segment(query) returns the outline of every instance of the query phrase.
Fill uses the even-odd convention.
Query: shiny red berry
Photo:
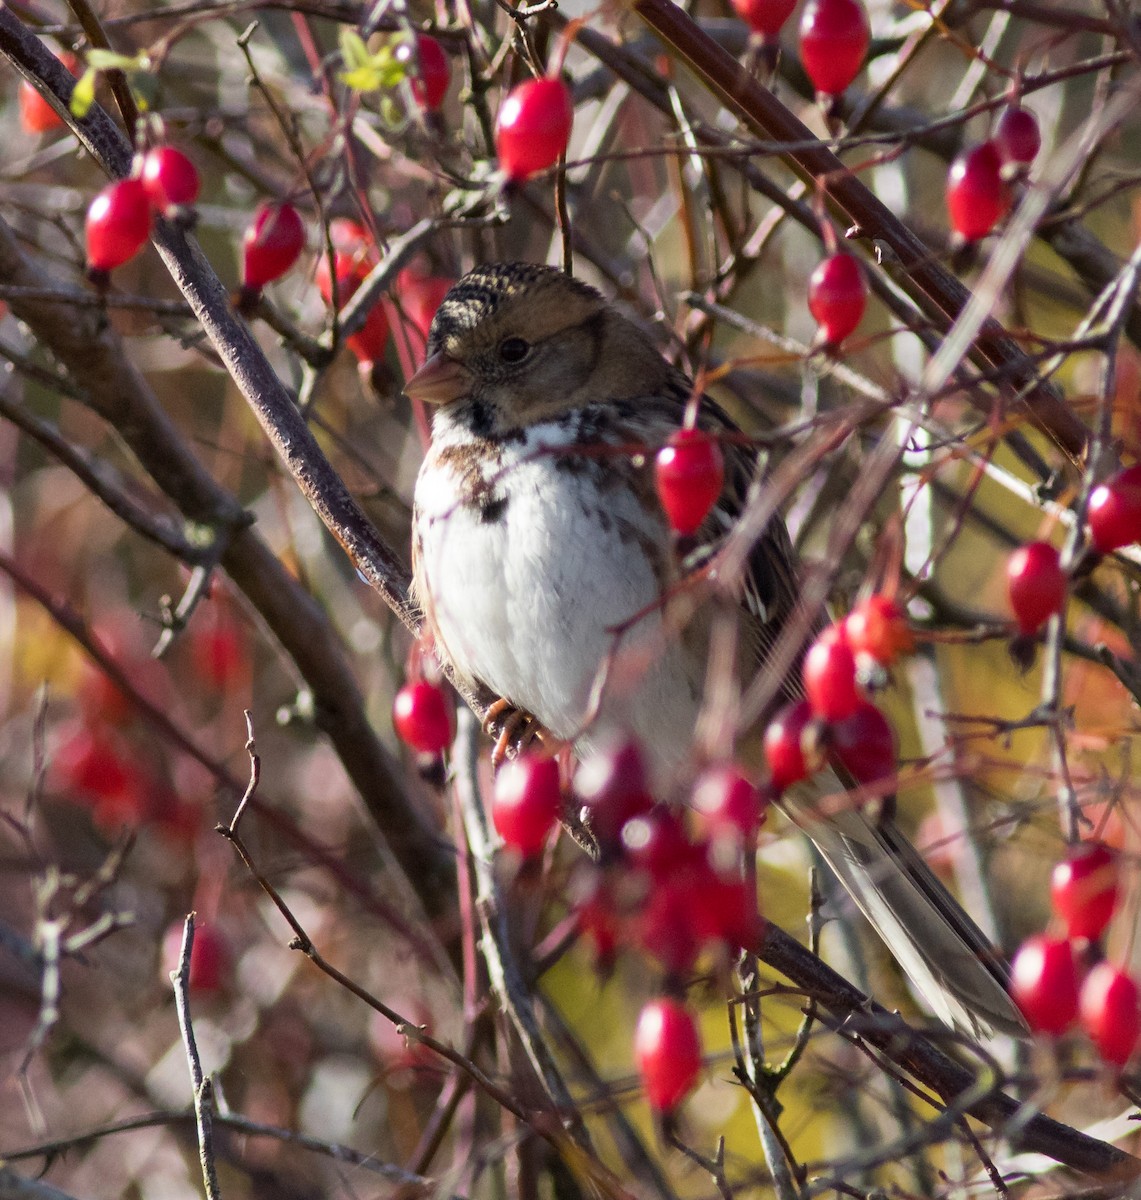
[[[870,27],[866,11],[859,0],[809,0],[803,11],[799,29],[801,62],[810,80],[818,92],[828,95],[840,95],[856,77],[863,66],[870,40]]]
[[[796,0],[732,0],[732,4],[739,17],[747,23],[753,31],[767,40],[774,40],[796,6]]]
[[[697,1080],[702,1064],[701,1042],[695,1018],[683,1004],[671,998],[662,998],[647,1003],[640,1013],[635,1033],[634,1052],[635,1061],[651,1106],[661,1112],[671,1111],[685,1098]]]
[[[1087,515],[1091,539],[1096,549],[1105,554],[1141,540],[1141,463],[1121,471],[1095,488],[1090,496]]]
[[[847,717],[832,723],[829,730],[828,746],[837,761],[861,784],[869,784],[890,777],[896,769],[896,750],[894,734],[890,724],[879,708],[869,701],[861,701],[855,711]]]
[[[129,178],[111,183],[95,197],[88,209],[86,219],[86,246],[88,270],[97,274],[104,274],[132,259],[142,248],[149,238],[152,222],[152,209],[145,189],[139,179]]]
[[[451,74],[450,63],[439,41],[427,34],[416,34],[415,44],[405,41],[396,48],[394,56],[396,60],[410,66],[415,57],[414,73],[409,71],[412,94],[419,107],[428,112],[436,111],[441,105],[447,93]]]
[[[507,846],[527,857],[537,854],[543,847],[562,814],[562,803],[557,760],[530,754],[502,764],[496,776],[491,811],[494,825]]]
[[[293,206],[287,203],[266,203],[259,206],[243,237],[241,278],[244,291],[255,293],[283,275],[297,262],[305,243],[305,230],[301,217]]]
[[[426,342],[432,321],[441,303],[456,280],[438,276],[423,276],[406,269],[398,275],[396,293],[399,297],[403,311]]]
[[[1041,136],[1037,119],[1034,113],[1017,105],[1010,105],[1003,110],[995,126],[992,139],[1004,162],[1028,165],[1032,163],[1040,148]]]
[[[844,621],[845,638],[857,656],[865,654],[884,666],[890,666],[898,657],[914,650],[915,642],[905,611],[896,601],[884,594],[878,592],[856,605]]]
[[[814,713],[826,721],[838,721],[853,715],[860,706],[862,699],[856,678],[857,666],[854,654],[838,626],[832,626],[822,634],[812,646],[805,657],[802,672],[806,697]]]
[[[439,754],[450,745],[455,733],[453,710],[443,689],[427,681],[422,680],[405,684],[396,695],[393,708],[393,723],[398,736],[409,747],[423,754]]]
[[[699,529],[720,495],[724,478],[724,460],[720,446],[710,434],[698,429],[679,429],[671,435],[666,445],[659,451],[655,461],[655,483],[659,499],[672,529],[680,535],[691,535]]]
[[[1112,918],[1118,899],[1118,869],[1116,857],[1110,849],[1100,842],[1087,842],[1072,848],[1066,858],[1055,865],[1051,877],[1050,892],[1053,909],[1065,926],[1069,937],[1095,939],[1102,935]]]
[[[1141,990],[1128,973],[1106,961],[1102,961],[1092,968],[1083,982],[1080,993],[1080,1013],[1082,1025],[1104,1062],[1119,1068],[1124,1067],[1132,1057],[1141,1038]]]
[[[703,771],[694,784],[692,799],[693,808],[703,819],[708,830],[713,834],[728,833],[747,839],[755,836],[764,818],[764,805],[759,791],[737,766],[729,764],[710,767]]]
[[[658,882],[665,882],[673,872],[683,866],[691,856],[692,847],[679,816],[661,806],[656,807],[629,820],[623,826],[621,832],[622,849],[631,864],[646,871]]]
[[[814,718],[813,710],[806,699],[791,704],[780,711],[769,724],[764,734],[764,750],[773,788],[779,793],[786,788],[807,778],[812,769],[806,760],[802,741],[805,730]]]
[[[599,748],[580,762],[573,780],[574,795],[584,807],[591,830],[604,850],[618,849],[622,828],[628,820],[649,810],[653,806],[643,755],[636,742],[628,740]]]
[[[953,162],[949,172],[945,195],[950,224],[953,231],[966,241],[974,241],[987,235],[1007,210],[1009,199],[1007,187],[1002,177],[1002,159],[994,144],[988,141],[963,152]]]
[[[143,156],[140,177],[141,181],[154,208],[165,214],[173,207],[193,205],[200,193],[200,180],[198,172],[192,161],[181,151],[174,147],[166,145],[152,148]]]
[[[837,253],[827,258],[816,267],[809,279],[807,294],[808,307],[819,326],[819,336],[827,345],[838,345],[858,327],[866,309],[868,289],[862,266],[855,256],[845,253]]]
[[[1008,593],[1012,610],[1021,634],[1028,636],[1035,634],[1051,616],[1061,611],[1066,596],[1067,578],[1061,566],[1059,553],[1053,546],[1043,542],[1034,542],[1018,548],[1010,555],[1007,566]]]
[[[1058,1036],[1069,1030],[1077,1018],[1079,1001],[1078,968],[1071,942],[1036,934],[1027,939],[1018,950],[1011,965],[1010,993],[1034,1032]]]
[[[573,121],[573,107],[570,92],[561,79],[543,78],[526,81],[511,90],[501,106],[496,125],[496,151],[501,166],[508,179],[519,182],[554,165],[567,148]]]

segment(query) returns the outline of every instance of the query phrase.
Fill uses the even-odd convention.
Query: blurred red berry
[[[1105,931],[1114,913],[1118,898],[1118,869],[1116,857],[1103,843],[1091,841],[1072,847],[1066,858],[1055,865],[1051,876],[1050,893],[1054,911],[1064,924],[1070,938],[1098,939]]]
[[[819,335],[827,345],[838,345],[858,327],[866,309],[868,289],[862,266],[855,256],[845,253],[837,253],[823,260],[815,269],[809,279],[807,294],[808,307],[819,326]]]
[[[662,998],[650,1002],[644,1006],[639,1016],[634,1039],[634,1056],[649,1102],[654,1109],[664,1112],[674,1109],[687,1095],[697,1080],[702,1064],[701,1042],[695,1019],[683,1004],[671,998]]]
[[[1041,136],[1037,119],[1034,113],[1017,105],[1011,105],[1002,110],[991,138],[1004,162],[1026,165],[1032,164],[1041,146]]]
[[[896,750],[893,730],[887,719],[877,706],[868,701],[861,701],[853,714],[831,724],[828,739],[829,749],[842,766],[848,770],[858,783],[866,785],[890,777],[896,769]]]
[[[741,19],[747,23],[753,31],[767,40],[775,39],[795,8],[796,0],[732,0],[733,7]]]
[[[62,743],[53,761],[53,768],[63,788],[73,794],[71,799],[91,809],[94,822],[105,830],[114,831],[124,825],[135,825],[147,818],[150,809],[148,784],[135,764],[126,758],[106,730],[96,731],[81,726]]]
[[[250,662],[243,630],[229,617],[215,619],[211,624],[192,627],[189,644],[191,662],[198,678],[211,689],[222,691],[249,676]]]
[[[695,782],[692,795],[692,806],[703,819],[708,829],[715,834],[727,832],[745,838],[755,837],[764,818],[764,807],[759,790],[735,765],[727,764],[706,768]]]
[[[454,284],[454,279],[437,276],[422,276],[406,269],[398,275],[397,292],[404,312],[420,334],[425,343],[435,314],[444,298]]]
[[[404,743],[418,752],[426,754],[441,754],[451,743],[455,735],[454,712],[443,688],[424,680],[406,683],[396,695],[393,708],[393,722],[397,734]]]
[[[438,40],[426,34],[416,34],[415,43],[404,41],[396,48],[394,58],[407,65],[415,58],[414,73],[410,72],[410,82],[413,96],[420,109],[430,112],[436,111],[441,105],[447,93],[451,74],[450,63],[443,48]]]
[[[554,165],[567,148],[573,121],[573,105],[569,90],[561,79],[543,78],[526,81],[514,88],[503,101],[496,124],[496,151],[501,167],[509,180],[522,181]]]
[[[915,642],[905,612],[896,601],[884,594],[878,592],[856,605],[844,621],[845,639],[857,655],[865,654],[884,666],[890,666],[899,656],[914,651]]]
[[[857,668],[855,657],[840,628],[834,625],[823,632],[805,656],[802,672],[806,696],[814,713],[828,721],[837,721],[853,715],[862,703],[856,676]]]
[[[1013,612],[1021,634],[1029,636],[1037,632],[1051,616],[1061,611],[1065,600],[1067,585],[1067,577],[1060,564],[1060,556],[1055,548],[1045,542],[1033,542],[1019,548],[1010,555],[1007,567],[1008,594]]]
[[[1082,1025],[1104,1062],[1119,1068],[1124,1067],[1132,1057],[1141,1038],[1141,990],[1128,973],[1106,961],[1102,961],[1091,969],[1082,984],[1080,994],[1080,1013]]]
[[[1059,1036],[1070,1029],[1078,1015],[1078,968],[1071,942],[1036,934],[1027,939],[1018,950],[1011,965],[1010,993],[1034,1032]]]
[[[1090,495],[1087,516],[1092,543],[1099,552],[1106,554],[1141,540],[1141,463],[1122,470],[1096,487]]]
[[[650,810],[653,804],[649,789],[644,758],[638,745],[630,739],[596,750],[581,761],[574,776],[573,787],[575,797],[585,807],[591,830],[603,849],[618,849],[622,828],[628,820]]]
[[[809,0],[803,11],[799,29],[801,61],[807,75],[818,92],[828,95],[839,95],[851,84],[862,68],[870,41],[870,28],[866,11],[859,0]]]
[[[1007,186],[1001,177],[1002,159],[994,144],[988,141],[963,152],[952,162],[946,187],[946,202],[950,224],[953,231],[966,241],[974,241],[987,235],[1007,210],[1009,200]]]
[[[188,985],[191,992],[201,995],[218,993],[228,984],[233,964],[233,955],[228,941],[213,924],[196,922],[190,956]],[[176,921],[169,926],[164,936],[162,946],[162,971],[164,982],[171,985],[171,976],[179,967],[184,929],[184,921]]]
[[[724,460],[719,444],[710,434],[698,429],[679,429],[670,436],[666,445],[658,452],[655,463],[655,482],[658,496],[672,529],[682,535],[691,535],[699,529],[720,495],[724,477]]]
[[[496,774],[491,811],[493,823],[506,845],[526,857],[536,854],[542,849],[562,814],[562,804],[558,764],[555,759],[529,754],[503,764]]]
[[[267,284],[281,277],[296,263],[305,245],[305,230],[301,217],[293,206],[287,203],[262,203],[255,212],[253,219],[243,236],[241,278],[243,289],[250,293],[260,292]]]
[[[807,700],[801,700],[787,706],[778,713],[769,724],[764,734],[764,749],[773,788],[779,793],[788,787],[805,779],[810,773],[810,768],[805,759],[802,740],[804,731],[814,718],[813,710]]]
[[[160,212],[166,214],[171,208],[192,205],[197,200],[200,190],[200,180],[198,172],[192,161],[181,151],[169,144],[148,149],[142,160],[140,178],[151,204]]]
[[[656,806],[651,810],[633,817],[624,824],[621,831],[621,842],[624,853],[633,865],[648,872],[656,882],[664,882],[672,872],[684,865],[691,855],[692,849],[681,820],[671,811],[661,806]]]
[[[65,122],[56,110],[30,82],[22,80],[18,90],[18,103],[20,123],[25,132],[32,134],[40,134],[64,127]],[[67,51],[58,56],[60,61],[72,75],[76,75],[79,65],[77,57]]]
[[[133,258],[148,241],[152,223],[152,209],[144,186],[138,179],[128,178],[111,183],[97,195],[88,208],[85,228],[88,271],[102,276]]]

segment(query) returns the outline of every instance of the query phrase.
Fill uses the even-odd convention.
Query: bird
[[[415,482],[412,524],[413,593],[438,656],[469,686],[482,685],[583,756],[615,727],[638,741],[660,781],[684,769],[703,704],[713,604],[695,604],[680,583],[731,528],[758,476],[759,464],[729,416],[662,355],[651,336],[591,286],[558,268],[525,262],[480,265],[458,280],[441,302],[429,329],[425,363],[405,382],[405,393],[432,409],[432,439]],[[889,817],[850,807],[824,815],[814,802],[838,779],[783,796],[784,809],[805,830],[937,1018],[971,1037],[1024,1032],[1025,1024],[1007,992],[1007,966]],[[672,535],[653,485],[653,451],[679,428],[696,403],[698,426],[720,436],[726,464],[723,493],[690,547]],[[779,515],[757,540],[737,602],[740,668],[750,674],[762,670],[772,644],[798,605],[798,561]],[[789,678],[784,693],[795,697],[799,680]]]

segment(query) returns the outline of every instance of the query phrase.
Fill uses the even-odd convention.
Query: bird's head
[[[470,411],[485,434],[517,429],[589,404],[653,394],[671,370],[644,332],[610,306],[596,290],[559,270],[528,262],[481,266],[458,281],[441,302],[429,331],[426,362],[404,386],[408,396],[457,412]]]

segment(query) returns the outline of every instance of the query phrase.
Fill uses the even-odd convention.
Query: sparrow
[[[583,755],[614,727],[638,740],[659,782],[685,771],[702,707],[714,604],[695,604],[684,584],[728,532],[760,475],[757,457],[728,416],[709,397],[699,397],[697,424],[720,437],[726,466],[722,495],[691,546],[678,546],[655,495],[653,454],[679,426],[695,398],[693,382],[661,354],[649,335],[591,287],[560,270],[527,262],[479,266],[457,282],[441,302],[430,327],[425,362],[406,383],[405,393],[433,409],[431,442],[415,484],[412,540],[413,590],[437,653],[468,683],[483,685]],[[874,820],[855,807],[823,816],[814,801],[843,784],[818,777],[813,786],[782,797],[785,810],[805,830],[937,1017],[972,1037],[1026,1029],[1006,990],[1006,965],[886,814]],[[783,522],[778,517],[756,543],[737,603],[739,668],[746,679],[764,668],[767,652],[798,604],[797,561]],[[798,695],[799,679],[788,679],[785,695]]]

